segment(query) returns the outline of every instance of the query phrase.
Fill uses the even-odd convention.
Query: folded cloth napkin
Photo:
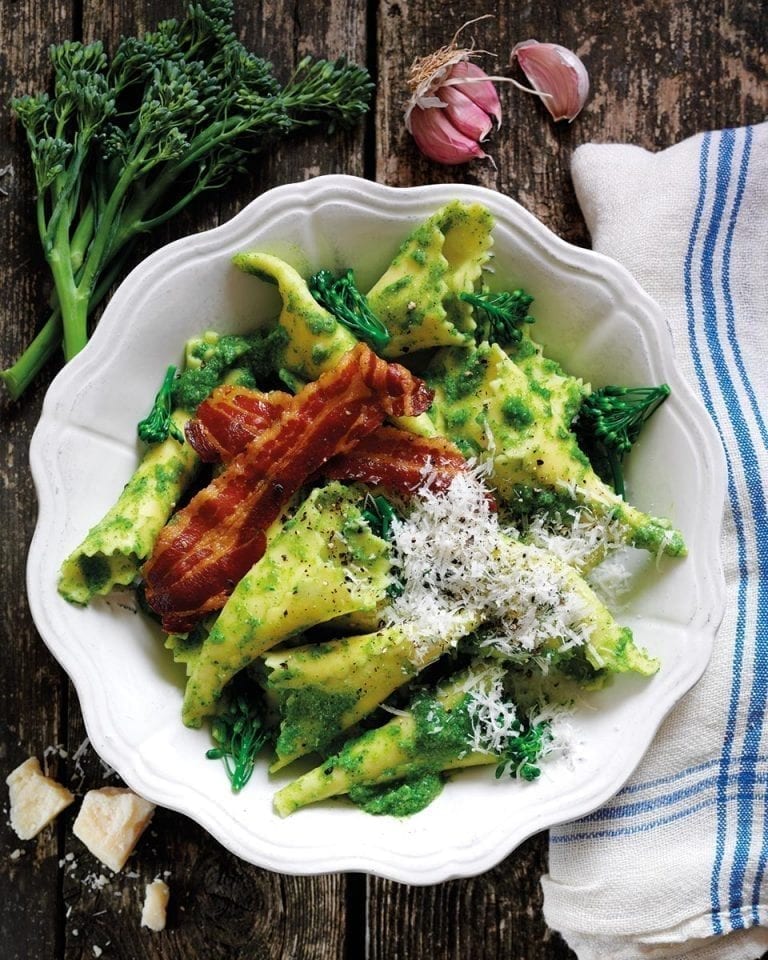
[[[728,476],[722,546],[728,603],[712,659],[702,679],[668,717],[631,781],[608,804],[589,816],[551,831],[549,873],[542,879],[545,919],[562,934],[581,960],[635,960],[641,958],[695,958],[699,960],[757,960],[768,947],[768,579],[768,161],[768,125],[704,133],[656,154],[630,145],[588,144],[575,151],[572,169],[576,192],[596,249],[622,262],[662,308],[671,327],[677,361],[715,422],[726,456]],[[701,523],[716,523],[716,517],[701,516]]]

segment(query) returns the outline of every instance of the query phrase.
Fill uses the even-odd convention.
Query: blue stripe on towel
[[[579,824],[596,823],[606,820],[617,820],[633,817],[674,805],[698,796],[720,785],[720,774],[715,772],[675,791],[648,797],[637,801],[606,806],[580,819]],[[752,787],[755,783],[768,783],[768,766],[765,762],[766,757],[759,757],[759,761],[763,771],[758,773],[756,763],[751,764],[753,771],[750,777],[745,776],[742,770],[736,770],[729,773],[726,779],[726,786]],[[691,809],[683,807],[678,813],[685,815]]]
[[[753,127],[746,127],[744,131],[744,144],[737,185],[737,189],[725,244],[722,283],[722,290],[726,308],[727,335],[740,382],[747,399],[764,448],[768,449],[768,431],[746,368],[736,329],[736,318],[730,280],[730,268],[734,233],[746,185],[753,138]],[[756,642],[754,672],[759,682],[753,685],[750,707],[750,715],[754,708],[761,712],[766,700],[765,681],[768,653],[761,642],[768,627],[764,612],[758,607],[756,630]],[[762,885],[768,858],[768,806],[764,806],[762,827],[763,839],[755,870],[751,900],[751,922],[758,925],[761,921],[759,907]],[[756,525],[760,586],[765,582],[766,548],[766,528],[764,522]],[[763,731],[762,716],[759,722],[749,729],[755,733],[753,739],[759,741]],[[745,740],[745,755],[743,759],[748,767],[754,768],[752,758],[746,755],[747,745]]]
[[[723,441],[723,432],[713,403],[708,381],[703,367],[696,326],[696,310],[693,298],[693,259],[700,232],[709,179],[709,150],[713,135],[707,133],[702,138],[699,156],[699,193],[693,217],[683,269],[683,279],[686,312],[688,320],[688,341],[701,397]],[[714,863],[710,885],[710,896],[712,907],[712,925],[715,933],[722,933],[719,918],[720,908],[719,877],[725,851],[726,821],[724,804],[719,802],[717,812],[717,828],[715,838]],[[721,773],[728,768],[733,732],[736,722],[736,710],[739,700],[739,681],[741,674],[741,645],[737,639],[735,652],[733,678],[726,722],[726,732],[719,764]],[[734,503],[733,475],[728,449],[723,443],[728,469],[728,494],[730,501]],[[719,795],[720,802],[724,799],[720,788]]]
[[[701,272],[704,329],[719,386],[733,431],[736,447],[732,464],[738,468],[740,476],[730,478],[735,489],[737,479],[746,485],[746,499],[756,531],[766,529],[766,507],[757,452],[742,407],[742,396],[735,385],[721,341],[718,320],[723,305],[717,296],[715,259],[729,191],[735,139],[735,131],[729,130],[720,134],[715,197],[711,220],[704,244]],[[744,884],[751,846],[754,808],[753,798],[747,793],[737,799],[736,837],[729,879],[729,903],[731,928],[743,928]],[[755,649],[755,658],[745,734],[738,766],[740,773],[748,783],[755,771],[752,758],[759,746],[762,730],[761,720],[768,689],[759,651]],[[738,628],[744,636],[748,602],[752,609],[747,592],[748,582],[747,547],[744,528],[740,523],[737,528],[740,580],[739,587]],[[757,608],[758,622],[768,619],[768,594],[764,575],[757,578]],[[766,558],[758,551],[758,572],[763,575]]]
[[[723,803],[730,803],[738,800],[745,796],[753,801],[757,799],[762,803],[766,803],[766,792],[765,785],[768,780],[768,774],[762,774],[751,786],[740,782],[738,777],[734,776],[736,788],[721,797],[718,793],[700,799],[695,803],[680,810],[657,817],[651,820],[643,819],[634,824],[600,829],[584,829],[566,834],[555,834],[550,836],[550,843],[558,844],[599,839],[612,839],[641,834],[683,820],[713,806],[721,807]],[[578,825],[588,824],[587,819],[577,821]],[[763,788],[759,790],[754,789],[759,785]],[[717,932],[723,933],[722,928]]]
[[[737,531],[741,531],[738,541],[740,566],[743,570],[743,527],[738,499],[734,485],[730,453],[724,441],[722,428],[713,401],[703,364],[697,329],[697,313],[694,301],[693,272],[693,260],[698,241],[709,184],[709,152],[713,136],[708,133],[702,138],[699,168],[699,192],[690,234],[683,272],[689,346],[702,399],[718,431],[723,445],[728,468],[728,492]],[[713,933],[721,933],[719,881],[724,857],[727,828],[724,788],[731,756],[739,699],[743,652],[743,619],[736,631],[732,683],[727,712],[725,733],[719,766],[717,802],[717,822],[714,857],[710,886]],[[740,595],[738,607],[740,612],[744,608]],[[740,594],[743,586],[743,578],[739,586]]]
[[[754,461],[745,459],[746,474],[745,478],[750,494],[756,538],[757,560],[757,602],[752,687],[750,693],[740,775],[749,780],[755,770],[753,752],[759,748],[764,730],[764,711],[768,696],[768,653],[762,640],[768,625],[768,524],[763,481],[760,468],[759,450],[754,450]],[[753,129],[746,128],[736,193],[724,249],[722,287],[725,302],[728,339],[741,386],[754,418],[763,450],[768,446],[768,435],[741,352],[736,331],[736,317],[730,283],[730,266],[734,232],[746,184]],[[749,864],[752,829],[757,828],[754,806],[747,811],[746,829],[741,837],[742,847],[737,844],[736,857],[731,879],[732,926],[744,927],[744,913],[732,913],[743,902],[746,869]],[[762,829],[763,837],[754,875],[751,896],[751,922],[760,923],[758,906],[768,850],[768,837],[766,833],[766,814],[764,809]],[[732,895],[737,888],[741,891],[742,900],[738,904]]]

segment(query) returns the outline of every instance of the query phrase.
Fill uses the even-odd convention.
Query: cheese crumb
[[[156,933],[165,929],[168,902],[170,893],[168,885],[163,880],[156,878],[151,883],[146,885],[144,901],[141,918],[141,926],[145,926]]]
[[[141,834],[150,822],[155,806],[126,788],[105,787],[90,791],[85,795],[78,815],[73,825],[73,832],[98,859],[113,871],[120,871],[135,847]]]
[[[74,794],[51,778],[44,775],[36,757],[30,757],[10,773],[6,780],[9,789],[10,807],[10,823],[19,838],[23,840],[32,839],[74,801]]]

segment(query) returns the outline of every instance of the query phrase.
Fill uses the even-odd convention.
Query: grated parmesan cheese
[[[394,522],[393,564],[404,587],[402,594],[393,600],[387,613],[392,623],[405,626],[414,646],[414,663],[418,664],[437,639],[451,647],[480,623],[493,623],[495,629],[483,641],[488,653],[509,657],[524,651],[533,654],[545,643],[557,638],[561,649],[588,643],[593,629],[588,598],[572,586],[573,570],[549,551],[519,542],[516,531],[503,531],[489,501],[488,490],[482,479],[485,468],[456,476],[446,492],[435,493],[423,486],[407,520]]]
[[[616,550],[624,546],[626,539],[623,525],[615,518],[607,514],[599,515],[587,507],[575,507],[566,511],[565,516],[555,520],[543,514],[537,514],[530,517],[522,534],[537,546],[548,550],[583,573],[590,571]]]
[[[474,752],[491,753],[497,755],[502,754],[511,739],[519,734],[520,725],[515,705],[505,698],[502,675],[497,675],[484,682],[477,683],[468,691],[470,695],[468,710],[471,726],[470,749]]]

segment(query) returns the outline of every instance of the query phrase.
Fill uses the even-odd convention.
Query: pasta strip
[[[359,440],[380,426],[386,415],[413,416],[426,410],[433,395],[423,382],[401,366],[381,360],[364,344],[359,344],[342,358],[336,368],[308,385],[287,404],[283,416],[248,444],[216,479],[194,497],[162,531],[144,571],[147,603],[160,615],[166,632],[186,632],[203,616],[222,607],[238,581],[263,554],[266,547],[266,531],[310,475],[314,474],[332,456],[349,451]]]

